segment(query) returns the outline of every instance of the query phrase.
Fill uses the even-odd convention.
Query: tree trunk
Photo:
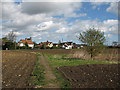
[[[91,54],[91,60],[93,60],[93,54]]]

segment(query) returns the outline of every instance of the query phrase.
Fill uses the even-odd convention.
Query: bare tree
[[[12,31],[8,33],[7,38],[9,41],[15,44],[15,50],[16,48],[16,36],[14,32]]]
[[[16,42],[16,36],[13,31],[12,31],[8,33],[7,38],[9,40],[13,42]]]

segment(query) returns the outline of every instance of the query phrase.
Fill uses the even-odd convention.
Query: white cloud
[[[114,25],[118,25],[118,20],[110,19],[111,20],[107,20],[103,22],[105,25],[110,26]]]
[[[23,35],[23,33],[18,32],[14,32],[16,36]]]
[[[67,33],[68,31],[68,29],[64,27],[62,28],[61,28],[55,32],[59,33]]]
[[[106,20],[102,22],[101,22],[97,20],[76,20],[76,22],[72,24],[72,27],[68,27],[58,28],[60,29],[56,30],[56,33],[60,34],[58,35],[61,36],[61,34],[64,35],[64,39],[69,41],[70,40],[74,40],[72,41],[76,40],[77,42],[77,37],[79,33],[87,30],[90,28],[91,28],[95,27],[93,28],[98,29],[102,31],[103,33],[104,31],[107,36],[105,37],[109,38],[114,37],[112,36],[119,34],[117,33],[118,31],[118,27],[117,29],[118,25],[117,27],[118,21],[116,20],[111,19],[109,20],[110,19]]]
[[[105,0],[104,1],[101,0],[99,1],[94,2],[96,1],[90,3],[93,5],[98,6],[106,4],[110,3],[109,2],[105,2]]]
[[[47,30],[54,29],[60,26],[61,24],[56,22],[50,21],[46,21],[48,22],[43,22],[37,25],[37,30],[39,31],[43,30]]]
[[[107,12],[111,12],[117,14],[118,14],[118,3],[116,2],[113,2],[109,4],[111,5],[106,9]]]
[[[23,35],[24,34],[19,32],[15,32],[13,33],[17,36]],[[9,32],[3,34],[6,36],[7,36]],[[10,31],[12,31],[11,29]]]

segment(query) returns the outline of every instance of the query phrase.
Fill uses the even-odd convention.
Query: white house
[[[67,49],[72,49],[73,45],[73,42],[67,42],[65,43],[61,43],[63,44],[62,47],[62,48]]]
[[[22,39],[18,42],[18,46],[21,47],[25,46],[25,43],[27,43],[29,48],[30,46],[33,50],[34,46],[34,44],[31,39],[32,38],[28,39],[27,38],[25,39],[26,40]]]
[[[50,47],[53,47],[53,43],[49,43],[48,46],[48,47],[52,48]]]

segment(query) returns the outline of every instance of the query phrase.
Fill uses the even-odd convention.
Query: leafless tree
[[[14,32],[12,31],[8,33],[7,38],[9,41],[14,43],[15,45],[15,50],[16,48],[16,36]]]
[[[8,33],[7,38],[9,40],[13,42],[16,42],[16,36],[13,31],[12,31]]]

